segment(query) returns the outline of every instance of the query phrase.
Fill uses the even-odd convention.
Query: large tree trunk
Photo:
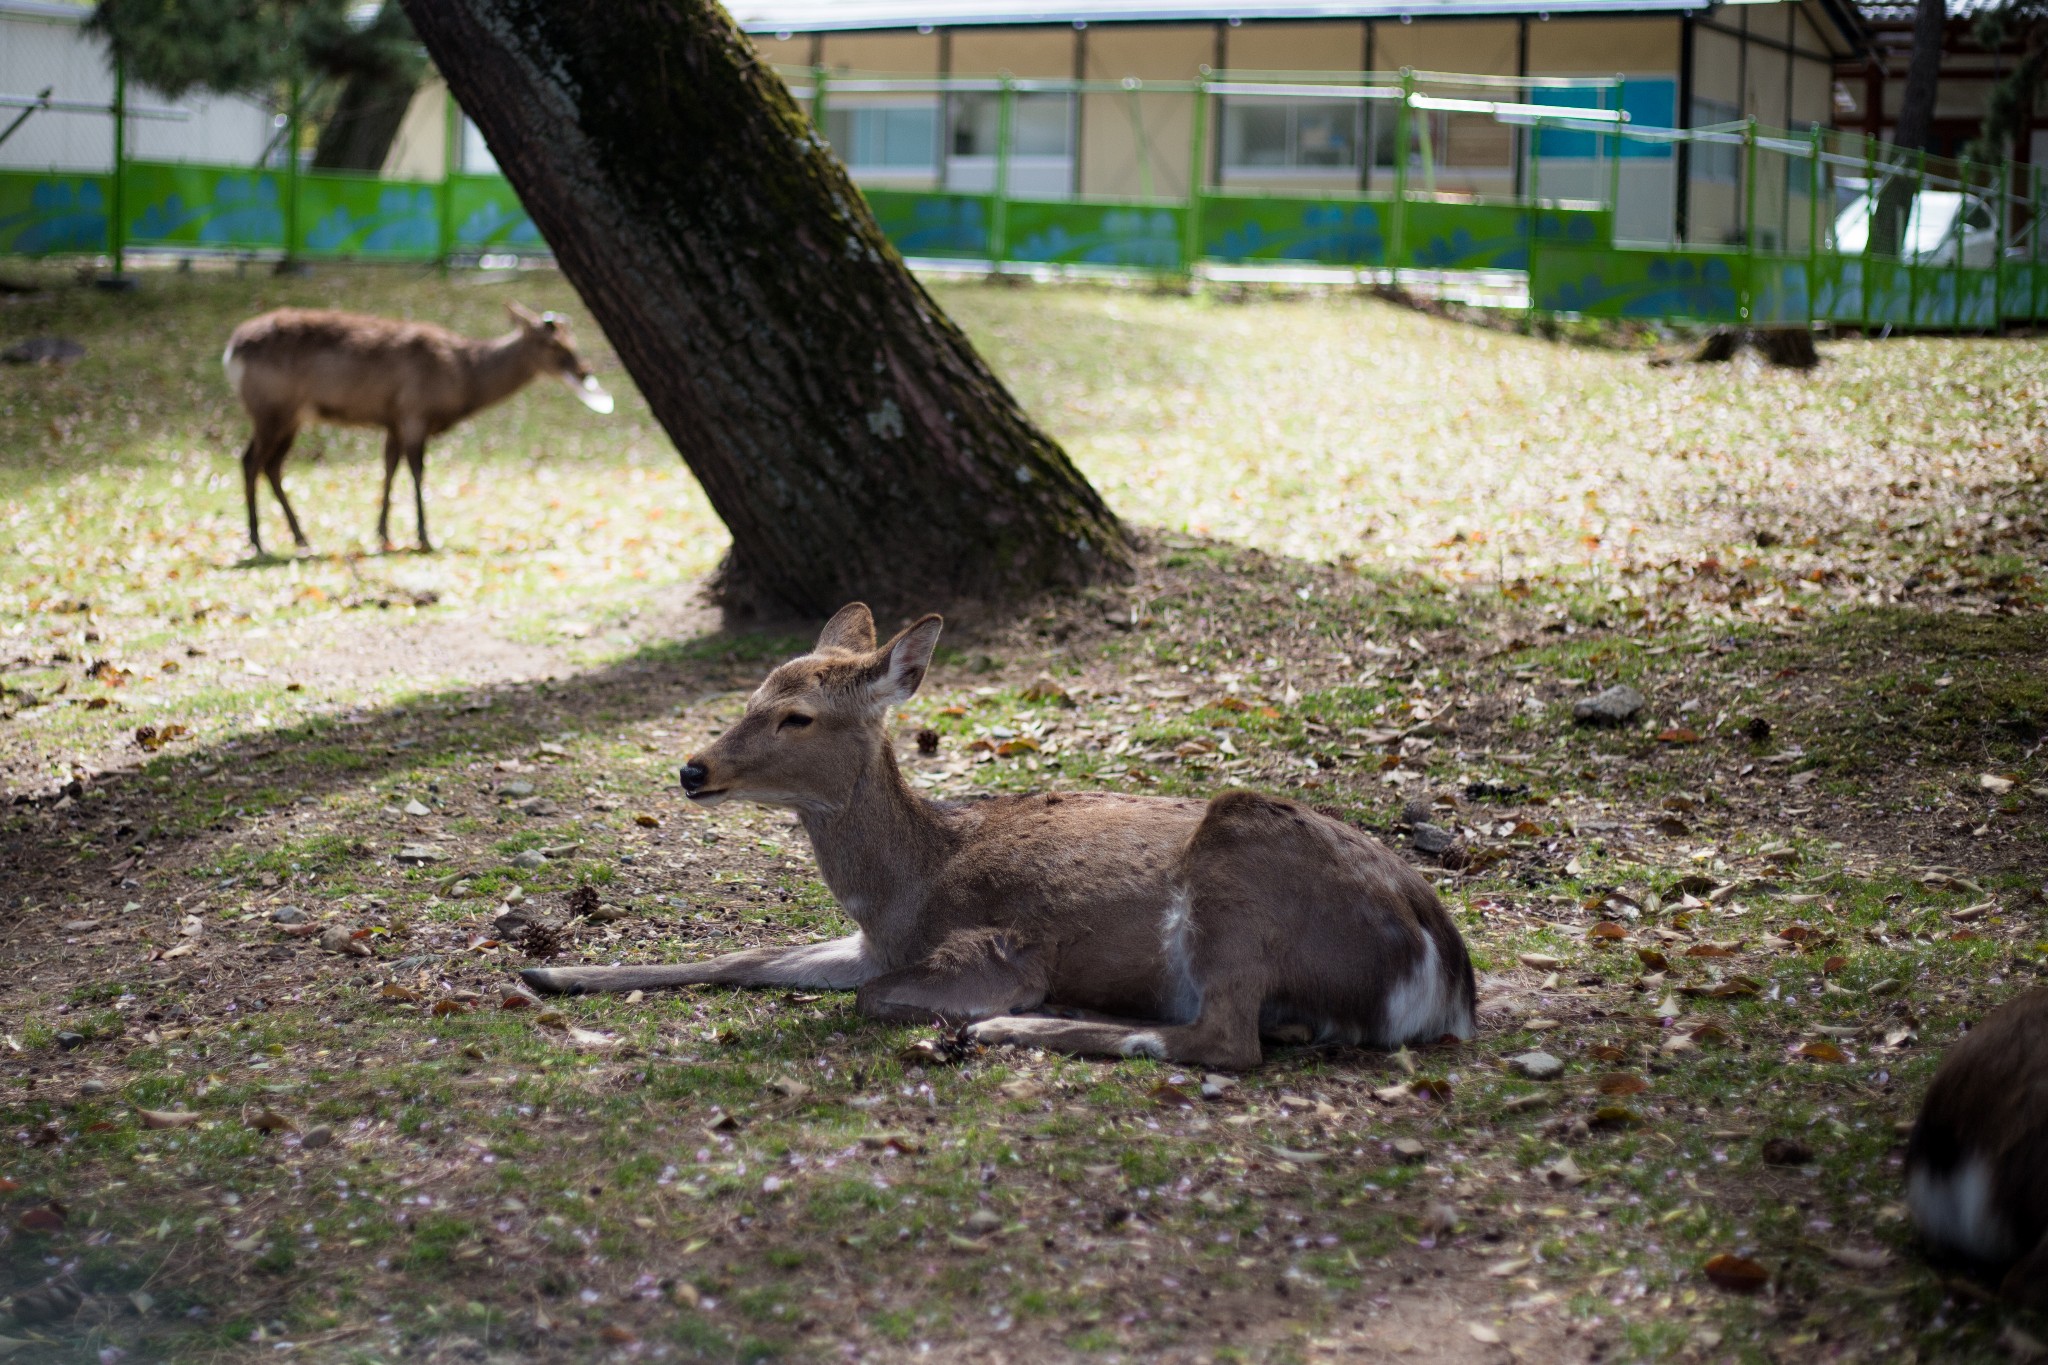
[[[334,111],[320,131],[312,164],[315,168],[380,172],[418,86],[418,80],[399,76],[362,74],[350,77],[342,87]]]
[[[1917,180],[1908,168],[1916,161],[1908,154],[1932,148],[1934,115],[1946,25],[1946,0],[1918,0],[1910,60],[1893,141],[1898,151],[1898,168],[1887,180],[1877,200],[1869,240],[1870,253],[1895,258],[1901,253],[1907,220]]]
[[[780,80],[713,0],[610,0],[601,6],[545,0],[405,0],[417,32],[734,537],[718,590],[734,614],[824,614],[855,598],[896,613],[943,601],[995,603],[1120,572],[1129,546],[1120,524],[1060,449],[1035,427],[885,241],[859,193]]]

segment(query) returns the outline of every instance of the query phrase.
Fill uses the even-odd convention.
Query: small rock
[[[513,808],[525,814],[536,817],[546,817],[555,814],[558,809],[556,803],[546,797],[535,796],[513,803]]]
[[[1435,1237],[1447,1236],[1455,1232],[1460,1221],[1456,1208],[1447,1202],[1435,1202],[1429,1208],[1422,1219],[1422,1227],[1425,1234]]]
[[[409,799],[403,809],[406,815],[416,817],[432,815],[431,809],[416,799]]]
[[[1546,1081],[1555,1079],[1563,1074],[1564,1066],[1561,1060],[1546,1052],[1538,1050],[1512,1056],[1505,1060],[1508,1067],[1518,1074],[1533,1080]]]
[[[539,850],[529,849],[516,854],[512,860],[512,865],[518,869],[535,870],[547,866],[548,858]]]
[[[507,910],[494,920],[492,926],[493,932],[501,939],[515,939],[532,923],[531,915],[524,911]]]
[[[319,945],[325,951],[347,956],[368,957],[373,955],[368,944],[354,937],[348,928],[336,926],[327,930],[320,936]]]
[[[410,865],[421,865],[446,861],[446,855],[437,849],[426,845],[412,844],[403,846],[394,857],[398,863]]]
[[[535,784],[522,778],[504,783],[497,790],[501,799],[516,800],[532,796],[535,792]]]
[[[80,1084],[79,1093],[85,1096],[100,1096],[108,1093],[112,1089],[106,1082],[96,1079],[88,1079]]]
[[[68,1051],[77,1049],[85,1044],[87,1040],[84,1035],[73,1031],[61,1031],[56,1034],[56,1041],[60,1049]]]
[[[1412,825],[1411,840],[1417,851],[1433,856],[1440,856],[1453,850],[1458,844],[1457,836],[1451,831],[1430,823],[1424,822]]]
[[[1635,717],[1646,705],[1644,696],[1634,688],[1624,685],[1615,685],[1593,696],[1576,702],[1573,707],[1573,718],[1581,724],[1617,726],[1624,724]]]
[[[304,909],[295,905],[278,906],[272,913],[271,918],[274,923],[286,925],[304,923],[309,917]]]
[[[99,926],[99,921],[91,919],[67,921],[60,925],[60,931],[67,934],[78,934],[90,932]]]
[[[965,1227],[970,1235],[985,1235],[999,1230],[1004,1224],[1004,1220],[993,1211],[985,1208],[978,1208],[965,1221]]]
[[[1237,1083],[1232,1077],[1216,1073],[1204,1074],[1201,1086],[1200,1093],[1205,1100],[1217,1100],[1236,1087]]]
[[[333,1131],[330,1126],[322,1124],[314,1126],[303,1133],[300,1140],[301,1148],[314,1149],[326,1147],[333,1142]]]
[[[1393,1140],[1391,1148],[1399,1160],[1405,1163],[1419,1163],[1427,1157],[1429,1150],[1428,1146],[1417,1139],[1404,1137]]]
[[[521,904],[525,898],[524,888],[516,884],[503,894],[502,901],[503,905],[508,908]]]
[[[566,858],[577,852],[581,847],[580,843],[573,842],[554,846],[546,846],[539,850],[543,856],[551,860]]]

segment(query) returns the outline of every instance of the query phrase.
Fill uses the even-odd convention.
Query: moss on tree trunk
[[[1060,449],[1034,425],[883,238],[863,199],[785,86],[719,6],[706,0],[618,0],[594,7],[549,0],[406,0],[417,32],[734,537],[717,589],[734,613],[822,615],[857,597],[891,613],[942,602],[993,604],[1122,572],[1130,553],[1124,529]]]

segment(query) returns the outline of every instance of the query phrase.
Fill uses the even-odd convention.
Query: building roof
[[[755,33],[801,32],[976,25],[1075,24],[1127,22],[1385,18],[1537,13],[1673,12],[1706,8],[1710,0],[1064,0],[777,0],[728,0],[728,7],[742,28]]]

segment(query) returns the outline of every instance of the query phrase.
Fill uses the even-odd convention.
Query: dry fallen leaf
[[[1562,965],[1562,959],[1546,954],[1525,952],[1518,955],[1518,960],[1524,965],[1538,971],[1553,971]]]
[[[173,1129],[189,1127],[199,1122],[201,1117],[198,1113],[182,1111],[160,1111],[144,1109],[137,1109],[143,1125],[146,1129]]]
[[[1797,1055],[1825,1063],[1841,1063],[1849,1059],[1840,1047],[1829,1041],[1813,1041],[1801,1045],[1797,1050]]]
[[[1610,1073],[1598,1077],[1595,1082],[1595,1089],[1600,1094],[1618,1096],[1642,1093],[1649,1088],[1648,1082],[1642,1078],[1628,1073]]]
[[[1769,1273],[1760,1263],[1748,1258],[1725,1253],[1714,1256],[1704,1264],[1703,1270],[1708,1279],[1718,1287],[1734,1292],[1756,1293],[1769,1283]]]

